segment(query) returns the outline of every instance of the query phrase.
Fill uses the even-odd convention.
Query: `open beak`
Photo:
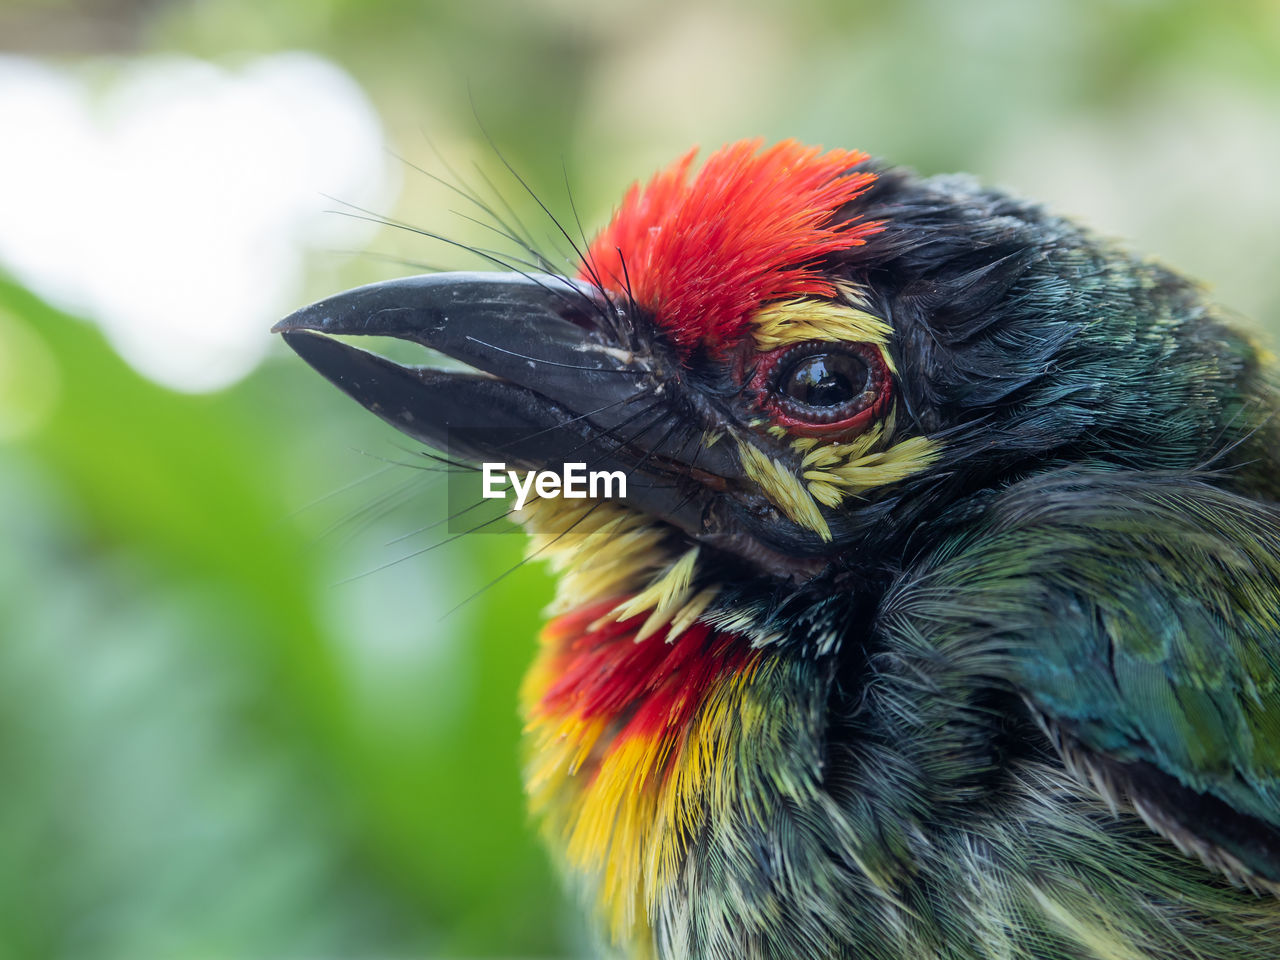
[[[513,468],[561,470],[566,463],[584,463],[588,471],[621,471],[627,476],[625,501],[696,536],[706,531],[718,477],[740,475],[737,459],[726,446],[705,448],[701,427],[679,413],[665,375],[652,355],[636,349],[622,316],[592,288],[551,276],[484,273],[443,273],[386,281],[350,290],[301,309],[273,327],[303,359],[352,398],[402,432],[453,457],[471,462],[500,461]],[[418,343],[473,367],[475,372],[446,371],[428,366],[404,366],[336,339],[329,335],[390,337]]]

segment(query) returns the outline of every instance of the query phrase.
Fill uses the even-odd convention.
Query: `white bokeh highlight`
[[[380,122],[370,102],[345,71],[312,54],[288,53],[263,57],[235,70],[188,58],[152,58],[69,70],[27,59],[0,57],[0,128],[7,132],[0,154],[0,263],[49,302],[98,322],[123,357],[146,376],[183,391],[209,391],[229,385],[248,373],[270,347],[269,325],[300,303],[307,250],[358,249],[367,243],[374,225],[330,212],[337,205],[327,197],[366,208],[386,209],[394,189]]]

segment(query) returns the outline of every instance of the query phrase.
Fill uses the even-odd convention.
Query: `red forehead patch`
[[[646,186],[632,185],[609,225],[591,242],[578,275],[636,303],[653,313],[657,322],[686,354],[700,344],[717,351],[740,340],[750,312],[767,301],[804,296],[833,296],[836,288],[815,266],[825,256],[865,242],[882,224],[851,219],[832,224],[834,212],[869,188],[876,174],[852,169],[869,158],[863,152],[809,147],[790,139],[761,151],[762,140],[732,143],[711,154],[691,182],[689,176],[696,149],[653,177]]]

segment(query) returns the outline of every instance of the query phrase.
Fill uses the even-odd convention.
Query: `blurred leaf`
[[[104,957],[308,954],[379,955],[437,944],[451,956],[564,952],[561,929],[531,920],[564,913],[525,823],[517,774],[515,687],[531,649],[537,601],[509,602],[485,593],[441,627],[442,596],[415,578],[433,571],[411,561],[342,586],[333,581],[365,547],[319,537],[303,504],[332,490],[334,462],[367,471],[370,461],[332,440],[353,424],[349,438],[379,429],[298,364],[275,364],[234,390],[203,398],[175,394],[142,380],[121,362],[90,327],[49,309],[13,285],[0,285],[0,305],[34,331],[62,386],[43,426],[0,456],[7,552],[2,581],[7,723],[3,769],[28,787],[0,811],[0,844],[14,845],[7,903],[23,906],[0,925],[18,931],[36,955]],[[414,711],[434,687],[425,672],[422,695],[393,670],[370,686],[349,670],[351,652],[378,645],[379,618],[330,626],[319,618],[351,602],[357,583],[392,589],[402,598],[385,626],[429,647],[442,630],[461,640],[456,656],[482,678],[441,710]],[[465,578],[438,562],[434,571],[457,585],[496,577],[520,556],[519,536],[487,537]],[[421,497],[368,528],[375,536],[421,524]],[[543,576],[496,589],[545,591]],[[31,870],[43,862],[44,879],[17,897]],[[459,681],[448,672],[434,684],[436,698]],[[389,692],[404,708],[386,712]]]

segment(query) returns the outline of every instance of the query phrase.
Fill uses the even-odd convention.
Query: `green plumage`
[[[795,667],[774,673],[774,710],[797,725],[793,740],[824,743],[818,803],[776,791],[746,810],[708,812],[711,821],[733,826],[690,858],[718,863],[714,881],[698,870],[657,924],[668,956],[976,960],[1265,960],[1280,952],[1280,567],[1280,465],[1275,392],[1255,343],[1225,322],[1198,286],[1043,212],[957,177],[920,181],[894,175],[881,182],[865,213],[892,226],[856,258],[876,264],[911,422],[902,433],[946,438],[944,457],[930,472],[846,509],[841,570],[807,589],[780,594],[751,582],[720,601],[739,623],[748,610],[762,638],[785,627],[777,656]],[[792,780],[816,773],[807,752],[776,752],[768,759]],[[792,870],[762,883],[760,849]],[[716,903],[699,918],[675,903]],[[809,710],[815,684],[823,709]]]
[[[753,781],[761,791],[749,808],[708,811],[710,830],[694,859],[718,869],[690,871],[692,887],[673,892],[669,956],[838,957],[891,960],[922,957],[1135,960],[1273,958],[1280,940],[1280,906],[1274,896],[1279,836],[1280,650],[1275,619],[1280,588],[1280,522],[1274,510],[1210,485],[1212,477],[1064,466],[1010,485],[991,502],[983,518],[899,576],[880,601],[873,630],[875,649],[859,678],[856,699],[839,674],[826,675],[811,661],[779,655],[790,667],[769,674],[770,696],[784,734],[756,765],[786,773]],[[838,603],[830,601],[790,638],[836,628]],[[824,766],[821,792],[767,787],[811,778]],[[760,883],[762,863],[785,862],[791,874]],[[691,921],[685,899],[716,905]],[[1027,747],[1040,739],[1027,714],[1050,734],[1040,750]]]

